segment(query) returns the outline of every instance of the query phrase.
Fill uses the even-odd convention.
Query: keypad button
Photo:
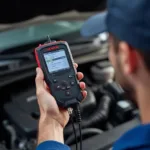
[[[60,84],[63,86],[67,86],[68,85],[67,81],[64,81]]]
[[[57,85],[56,88],[58,90],[60,90],[61,86],[59,85]]]
[[[66,90],[66,87],[64,86],[61,87],[62,90]]]
[[[70,89],[72,87],[68,86],[67,85],[67,89]]]
[[[71,75],[69,75],[69,78],[73,78],[73,76]]]
[[[55,79],[52,81],[55,83],[57,83],[57,80]]]
[[[66,95],[69,96],[71,95],[69,91],[66,91]]]
[[[71,82],[72,87],[75,83],[74,81],[71,81]]]

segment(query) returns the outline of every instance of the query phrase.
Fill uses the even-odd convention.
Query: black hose
[[[104,95],[101,99],[96,111],[91,115],[90,115],[88,119],[83,119],[82,122],[82,129],[87,128],[89,128],[95,126],[99,126],[101,124],[107,123],[105,122],[108,120],[109,112],[112,100],[111,96],[107,95]],[[67,128],[66,126],[65,133],[65,135],[70,135],[72,132],[72,128],[70,124]],[[75,124],[75,128],[77,131],[78,127],[78,124]]]
[[[82,124],[83,128],[89,127],[93,126],[97,124],[106,122],[108,118],[110,105],[111,103],[111,98],[108,96],[106,95],[102,97],[101,100],[101,101],[97,109],[87,120],[83,120]]]
[[[82,130],[82,134],[83,138],[85,136],[90,136],[100,134],[104,133],[103,132],[102,130],[94,128],[86,128],[88,129],[84,129]],[[66,141],[65,143],[68,145],[72,144],[75,140],[75,138],[73,134],[70,136],[69,137]],[[77,138],[81,137],[80,136],[79,130],[77,133]]]
[[[3,121],[3,125],[5,129],[9,132],[11,140],[11,148],[14,149],[15,149],[15,142],[17,138],[16,132],[14,128],[10,125],[9,125],[7,121]]]

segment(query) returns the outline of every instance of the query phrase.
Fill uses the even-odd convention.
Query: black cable
[[[82,150],[82,128],[81,123],[80,121],[79,126],[80,138],[80,150]]]
[[[70,117],[73,130],[75,136],[76,144],[76,150],[78,150],[78,145],[77,136],[75,128],[74,121],[71,113],[70,116]]]
[[[113,100],[111,96],[109,95],[104,95],[100,100],[100,101],[96,109],[87,119],[83,119],[82,122],[82,129],[89,128],[94,126],[96,127],[105,124],[108,120],[110,109],[111,105],[112,107]],[[72,127],[70,126],[68,126],[65,131],[66,136],[67,135],[70,135],[72,132]],[[75,127],[76,131],[78,129],[78,125],[76,122]],[[77,120],[78,123],[78,121],[80,122],[81,120]],[[76,108],[73,109],[76,110]]]
[[[95,128],[85,128],[87,129],[82,129],[82,140],[84,135],[84,137],[86,137],[91,136],[89,137],[94,136],[100,134],[104,133],[103,132],[102,130]],[[65,142],[67,145],[72,145],[70,144],[74,143],[75,139],[75,137],[72,133]],[[78,130],[77,134],[77,138],[78,140],[80,136],[80,132]]]
[[[82,121],[80,109],[79,104],[78,104],[75,109],[75,113],[77,122],[79,125],[80,139],[80,150],[82,150],[82,134],[81,121]]]

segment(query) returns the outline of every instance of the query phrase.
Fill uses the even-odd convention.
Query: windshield
[[[40,41],[42,41],[47,38],[45,37],[49,34],[51,38],[56,37],[63,36],[61,35],[67,34],[71,32],[74,32],[79,31],[83,23],[83,21],[55,21],[57,22],[49,23],[44,23],[36,25],[33,25],[31,26],[18,29],[8,30],[10,31],[5,31],[0,33],[0,51],[2,51],[11,48],[16,47],[22,45],[33,43]]]

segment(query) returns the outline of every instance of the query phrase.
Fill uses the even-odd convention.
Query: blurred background
[[[62,1],[58,0],[52,1],[45,0],[41,1],[30,0],[23,1],[17,0],[9,1],[1,0],[0,3],[0,83],[0,150],[31,150],[35,149],[39,112],[35,92],[35,72],[36,64],[33,52],[34,48],[46,41],[46,36],[49,34],[52,40],[65,40],[69,43],[75,62],[79,64],[78,70],[83,72],[85,76],[84,81],[86,82],[87,86],[88,95],[85,101],[81,104],[81,108],[83,123],[83,150],[109,150],[114,142],[127,130],[139,124],[138,113],[137,107],[124,96],[124,92],[121,88],[115,81],[115,72],[108,59],[108,34],[104,33],[88,38],[83,38],[80,34],[80,30],[85,20],[95,14],[106,10],[106,0],[78,0],[74,1],[66,0]],[[75,140],[72,129],[71,123],[69,122],[64,132],[65,139],[65,143],[75,150]],[[78,139],[79,137],[79,133],[77,125],[75,125]]]

